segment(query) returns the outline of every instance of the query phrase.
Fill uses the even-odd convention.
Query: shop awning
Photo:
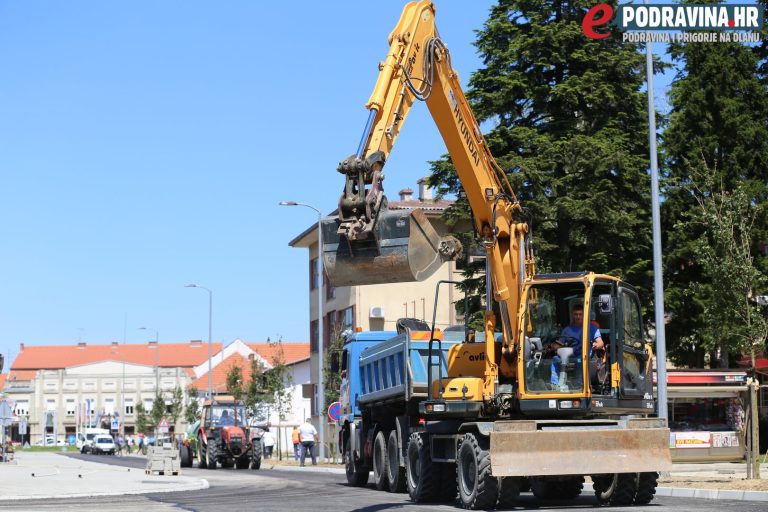
[[[724,386],[673,386],[668,386],[668,398],[737,398],[739,394],[748,390],[747,385],[737,386],[732,385]]]

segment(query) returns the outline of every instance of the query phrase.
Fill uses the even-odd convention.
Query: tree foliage
[[[149,418],[152,423],[152,430],[155,430],[160,421],[166,414],[166,409],[165,398],[162,393],[158,390],[156,390],[151,410],[149,412]]]
[[[670,357],[679,365],[703,367],[707,361],[728,367],[727,352],[722,343],[729,344],[730,330],[737,329],[732,290],[752,268],[764,277],[768,271],[768,258],[757,257],[747,266],[743,257],[734,258],[720,243],[748,244],[739,249],[758,256],[760,240],[768,240],[768,216],[762,207],[768,198],[768,83],[760,69],[765,66],[765,56],[760,47],[752,47],[738,43],[688,43],[671,45],[671,54],[679,68],[670,93],[671,112],[663,143],[666,173],[665,200],[662,211],[666,280],[665,305],[670,318],[666,329]],[[748,207],[754,216],[746,241],[743,220],[730,216],[732,207],[741,212]],[[712,323],[715,319],[723,321],[730,316],[729,327],[718,334]]]
[[[182,416],[184,409],[184,394],[182,389],[180,385],[176,385],[172,393],[171,398],[170,411],[169,415],[171,424],[174,425],[178,422],[179,418]]]
[[[189,426],[198,420],[200,416],[199,392],[196,387],[190,386],[187,389],[187,399],[184,408],[184,418]]]
[[[617,275],[636,285],[644,296],[650,296],[651,262],[646,96],[643,91],[644,59],[635,44],[622,43],[620,36],[591,41],[582,33],[581,20],[594,2],[557,0],[502,0],[491,9],[489,18],[478,33],[477,44],[484,66],[471,76],[467,95],[479,120],[493,126],[485,138],[500,165],[504,168],[520,202],[529,215],[540,270],[555,271],[589,270]],[[459,194],[461,186],[451,163],[445,159],[432,163],[430,183],[437,186],[439,193]],[[474,295],[471,309],[479,309],[484,282],[476,273],[479,269],[470,266],[466,275]],[[453,221],[468,217],[467,203],[461,196],[447,217]]]
[[[136,406],[136,427],[137,433],[146,433],[151,432],[153,428],[152,423],[147,411],[144,406],[143,402],[139,401]]]
[[[339,400],[339,390],[341,383],[341,355],[345,338],[347,333],[340,328],[335,328],[332,334],[329,347],[324,354],[323,378],[324,386],[324,394],[325,404],[329,405]]]

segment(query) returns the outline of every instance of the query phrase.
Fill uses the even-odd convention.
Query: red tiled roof
[[[282,347],[284,364],[291,364],[309,358],[309,343],[300,343],[282,342],[277,345],[271,345],[264,343],[249,343],[245,344],[271,365],[280,347]],[[212,369],[212,386],[214,393],[221,393],[226,392],[226,385],[227,375],[233,366],[240,366],[244,383],[250,382],[250,360],[239,353],[234,353]],[[208,382],[208,373],[206,372],[193,382],[191,386],[203,391],[207,390]]]
[[[309,342],[279,342],[281,343],[271,345],[266,343],[247,343],[247,346],[256,352],[271,365],[272,365],[276,355],[279,353],[279,347],[282,347],[282,356],[284,364],[291,364],[306,359],[310,357]]]
[[[7,374],[0,374],[0,391],[2,390],[5,384],[7,376]]]
[[[7,381],[29,381],[34,379],[37,373],[37,370],[26,370],[20,371],[11,369],[7,377]]]
[[[208,351],[205,344],[193,342],[191,343],[160,343],[159,348],[154,344],[126,344],[110,345],[25,346],[18,354],[12,366],[12,370],[60,369],[103,361],[115,361],[152,366],[157,363],[162,367],[192,367],[200,364],[208,359]],[[223,348],[221,342],[214,342],[212,347],[215,354]]]

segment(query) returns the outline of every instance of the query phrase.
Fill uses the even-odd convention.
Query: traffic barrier
[[[174,475],[180,475],[180,470],[179,453],[173,444],[166,444],[161,446],[150,446],[148,454],[147,465],[145,471],[146,474]]]

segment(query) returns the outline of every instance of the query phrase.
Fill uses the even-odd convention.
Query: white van
[[[90,452],[94,437],[101,435],[110,435],[110,431],[108,429],[98,428],[87,428],[77,434],[76,446],[80,451],[82,453],[86,453]]]

